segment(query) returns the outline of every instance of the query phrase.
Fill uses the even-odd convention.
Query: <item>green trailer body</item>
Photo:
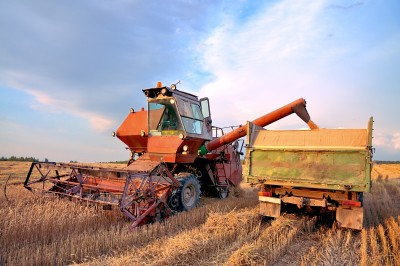
[[[360,229],[360,220],[356,226],[350,216],[354,213],[362,214],[362,197],[364,192],[370,192],[371,186],[372,148],[372,130],[373,120],[371,116],[367,128],[363,129],[326,129],[304,130],[266,130],[251,123],[247,123],[246,157],[244,171],[245,182],[256,184],[261,183],[260,201],[264,199],[265,204],[271,206],[263,211],[269,216],[280,216],[280,204],[295,204],[301,207],[318,207],[331,210],[338,211],[339,219],[346,213],[345,221],[341,221],[342,226]]]

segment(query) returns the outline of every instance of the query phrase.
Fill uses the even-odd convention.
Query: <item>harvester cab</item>
[[[198,150],[205,141],[211,140],[212,136],[212,124],[208,98],[203,98],[198,101],[198,97],[189,93],[177,90],[175,83],[168,87],[164,86],[159,82],[156,87],[143,90],[148,102],[148,111],[141,110],[136,114],[131,108],[131,112],[119,128],[115,134],[120,140],[124,142],[131,151],[131,157],[137,157],[145,152],[151,161],[155,161],[171,163],[193,163],[198,156]],[[138,114],[141,112],[146,114]]]
[[[199,101],[197,96],[177,90],[175,84],[170,87],[160,87],[143,90],[148,99],[148,107],[149,113],[148,118],[149,136],[172,135],[178,136],[182,139],[187,138],[208,140],[211,139],[211,120],[208,99],[204,98]]]
[[[166,151],[172,154],[182,154],[193,158],[197,157],[197,150],[204,141],[211,139],[211,119],[209,109],[207,109],[206,117],[204,117],[202,110],[209,107],[208,99],[206,98],[199,101],[197,96],[177,90],[175,84],[170,87],[160,87],[143,90],[148,99],[148,117],[149,153],[160,153],[163,144],[168,145]],[[173,159],[169,159],[164,157],[160,158],[160,161],[178,162],[182,161],[179,155]]]

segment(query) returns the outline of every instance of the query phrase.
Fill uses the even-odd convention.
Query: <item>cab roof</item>
[[[164,96],[169,96],[173,97],[175,96],[179,96],[183,98],[186,98],[191,100],[198,101],[198,97],[195,95],[175,89],[170,88],[170,87],[165,86],[163,87],[159,87],[153,88],[143,89],[143,91],[146,97],[151,98],[157,98],[160,94]]]

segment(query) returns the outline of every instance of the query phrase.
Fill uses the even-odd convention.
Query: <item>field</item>
[[[0,265],[61,265],[72,264],[95,265],[400,265],[400,165],[392,165],[386,164],[374,165],[372,193],[366,194],[364,199],[365,217],[365,228],[360,232],[337,228],[331,221],[296,213],[288,213],[276,219],[261,219],[258,214],[257,203],[257,189],[244,185],[225,200],[202,198],[200,206],[193,211],[178,214],[164,222],[141,227],[133,231],[128,230],[130,223],[117,210],[107,211],[82,203],[51,197],[44,198],[33,194],[23,188],[22,183],[29,168],[30,163],[8,162],[0,162]],[[3,193],[4,183],[11,173],[10,181],[7,187],[7,199]],[[103,165],[103,167],[119,167],[115,165]]]

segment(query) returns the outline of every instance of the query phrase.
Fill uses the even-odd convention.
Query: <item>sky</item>
[[[0,156],[33,156],[41,160],[94,162],[127,160],[129,156],[124,144],[111,136],[128,114],[131,107],[137,110],[147,105],[142,89],[154,87],[159,80],[168,86],[179,81],[178,89],[209,98],[214,126],[242,125],[301,97],[306,98],[308,111],[313,121],[322,128],[366,128],[370,116],[374,117],[373,145],[375,149],[374,160],[400,160],[400,0],[354,0],[206,1],[181,0],[177,1],[81,0],[61,1],[46,0],[32,1],[16,0],[10,1],[0,0]],[[267,129],[298,129],[306,127],[299,118],[293,115],[268,126]]]

